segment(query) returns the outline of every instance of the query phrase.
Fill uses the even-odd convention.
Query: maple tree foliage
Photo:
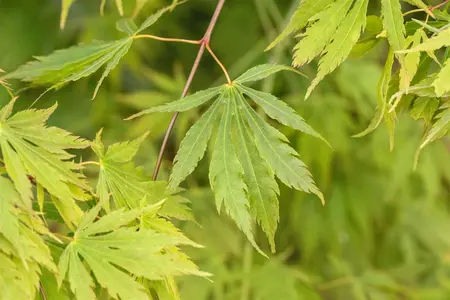
[[[450,121],[450,61],[448,47],[442,57],[440,50],[450,46],[449,14],[443,9],[444,5],[430,6],[420,0],[405,0],[426,15],[426,21],[405,20],[401,0],[379,0],[379,15],[368,15],[369,0],[302,0],[284,30],[265,50],[277,48],[292,34],[296,34],[291,67],[273,63],[261,64],[250,68],[232,80],[226,69],[209,45],[216,14],[204,38],[199,41],[160,37],[144,33],[162,17],[180,4],[178,0],[146,18],[139,26],[130,18],[118,20],[116,27],[123,37],[112,41],[95,41],[57,50],[46,56],[40,56],[10,72],[1,75],[0,82],[12,99],[0,109],[0,299],[34,299],[43,295],[44,299],[99,299],[102,292],[115,299],[179,299],[175,278],[184,275],[207,277],[213,275],[200,269],[184,251],[186,247],[201,248],[202,241],[193,241],[177,227],[178,221],[197,223],[180,186],[195,170],[205,156],[209,156],[208,179],[218,213],[225,212],[245,236],[251,246],[263,256],[269,256],[255,237],[258,224],[266,235],[271,252],[276,252],[275,236],[280,220],[280,182],[287,188],[314,195],[325,205],[325,197],[301,154],[281,130],[291,130],[320,140],[332,148],[326,136],[319,133],[287,102],[267,90],[255,88],[251,85],[283,71],[303,74],[296,69],[318,60],[317,73],[307,89],[305,98],[314,97],[322,81],[340,67],[348,57],[364,55],[384,39],[389,48],[377,88],[377,107],[369,127],[354,137],[364,137],[385,123],[389,132],[390,148],[394,150],[395,132],[399,115],[406,112],[415,120],[423,119],[425,124],[422,139],[416,150],[415,165],[423,148],[446,135]],[[32,87],[46,87],[44,94],[104,70],[93,91],[93,99],[97,96],[105,80],[127,54],[136,40],[144,38],[200,45],[200,58],[206,48],[224,74],[227,83],[186,94],[192,78],[188,79],[183,96],[144,108],[126,119],[134,121],[161,113],[179,113],[202,109],[201,113],[189,127],[179,144],[167,182],[152,179],[133,161],[149,132],[133,140],[114,143],[105,148],[100,129],[93,141],[76,136],[61,128],[48,125],[48,120],[57,108],[57,103],[45,109],[31,108],[15,111],[14,106],[21,99],[8,83],[16,78]],[[285,275],[289,272],[271,261],[257,275],[265,278],[274,273]],[[60,27],[65,27],[73,0],[62,0]],[[95,160],[87,161],[71,153],[82,149],[89,151]],[[255,295],[280,295],[271,291],[263,293],[265,285],[255,287]],[[137,1],[133,15],[137,15],[147,1]],[[114,1],[121,16],[125,13],[123,1]],[[158,76],[159,84],[171,91],[170,83]],[[95,179],[88,177],[87,166],[97,171]],[[215,13],[219,14],[224,1],[220,1]],[[107,1],[101,1],[100,6],[103,13]],[[199,62],[192,69],[194,74]]]

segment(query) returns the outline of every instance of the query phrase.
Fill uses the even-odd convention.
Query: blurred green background
[[[206,158],[184,184],[198,224],[178,224],[188,236],[206,247],[202,249],[185,249],[200,268],[214,274],[213,282],[200,278],[184,277],[179,280],[183,299],[427,299],[450,299],[450,187],[449,140],[438,141],[423,151],[417,169],[413,170],[414,155],[422,133],[422,124],[405,114],[399,116],[394,151],[390,152],[388,134],[383,125],[369,136],[357,139],[350,137],[364,130],[374,113],[376,104],[376,88],[386,54],[387,46],[381,43],[362,58],[352,58],[320,84],[308,101],[303,100],[309,80],[294,74],[281,73],[262,82],[260,88],[273,93],[290,104],[331,143],[332,149],[317,140],[279,126],[290,139],[310,169],[327,200],[325,207],[315,197],[283,187],[280,198],[281,222],[276,236],[277,252],[268,260],[256,253],[233,223],[224,215],[217,214],[207,177],[208,164]],[[164,132],[171,118],[171,114],[154,114],[132,121],[123,121],[124,117],[147,107],[178,99],[197,51],[197,46],[165,43],[149,40],[139,40],[107,79],[94,102],[90,99],[100,74],[69,85],[58,91],[47,93],[35,106],[45,108],[58,101],[59,107],[49,122],[91,140],[100,128],[104,128],[104,137],[108,143],[134,138],[146,131],[151,132],[138,155],[137,162],[151,175]],[[121,18],[112,0],[107,1],[104,17],[99,14],[100,0],[76,0],[71,8],[65,30],[59,29],[60,0],[0,0],[0,68],[10,72],[36,55],[45,55],[56,49],[97,39],[110,40],[122,36],[115,28],[115,22]],[[211,41],[211,46],[234,77],[252,66],[267,62],[290,64],[292,44],[288,41],[268,53],[263,50],[283,27],[297,4],[298,0],[227,0]],[[203,35],[216,4],[214,0],[190,0],[162,18],[147,32],[161,36],[198,39]],[[189,127],[203,111],[190,111],[180,115],[159,178],[166,179],[178,145]],[[204,55],[191,92],[224,82],[221,71],[209,56]],[[21,92],[18,102],[18,108],[27,108],[44,90],[32,89]],[[137,22],[169,2],[161,0],[149,0],[137,16]],[[132,16],[135,5],[135,0],[124,0],[125,16]],[[257,240],[266,252],[270,252],[264,236],[258,228]],[[317,68],[314,63],[301,69],[312,78]],[[370,10],[374,15],[379,13],[379,1],[372,1]],[[0,91],[0,106],[8,102],[8,94]],[[18,82],[12,82],[14,87],[21,88]]]

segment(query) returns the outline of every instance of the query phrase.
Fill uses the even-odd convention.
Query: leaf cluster
[[[150,182],[142,172],[133,165],[132,160],[145,136],[132,141],[114,144],[105,151],[99,134],[94,142],[87,141],[59,128],[46,126],[47,120],[56,108],[23,110],[13,114],[15,99],[0,109],[0,149],[6,173],[0,175],[0,258],[2,271],[0,275],[1,299],[34,299],[37,294],[42,294],[51,299],[97,299],[97,293],[100,287],[104,288],[111,297],[125,299],[152,299],[151,292],[160,282],[170,281],[173,276],[188,274],[202,276],[209,275],[201,271],[179,250],[180,245],[200,246],[187,238],[171,223],[169,219],[194,220],[187,205],[189,201],[179,195],[166,193],[166,182]],[[75,162],[68,150],[89,147],[98,155],[100,162],[88,162],[100,166],[98,183],[94,193],[83,172],[83,165]],[[163,293],[176,295],[176,287],[158,288]]]

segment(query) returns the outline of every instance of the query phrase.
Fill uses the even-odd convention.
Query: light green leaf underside
[[[139,113],[132,115],[125,120],[128,120],[147,114],[155,112],[179,112],[186,111],[201,105],[205,103],[223,91],[225,88],[224,86],[220,86],[200,91],[193,94],[185,97],[177,101],[175,101],[159,106],[147,109]]]
[[[84,148],[88,146],[88,142],[72,135],[64,130],[53,127],[46,127],[45,123],[56,108],[56,104],[49,109],[41,110],[32,109],[21,111],[9,118],[5,111],[9,110],[8,106],[12,107],[12,102],[3,108],[0,114],[6,116],[0,124],[1,128],[0,137],[0,146],[5,159],[6,170],[10,173],[16,187],[21,193],[25,201],[30,201],[30,184],[26,182],[29,174],[52,195],[59,203],[59,209],[64,205],[65,209],[60,211],[68,226],[76,225],[81,215],[81,211],[73,200],[86,200],[90,197],[83,191],[91,191],[83,175],[78,171],[82,168],[77,164],[69,160],[73,157],[65,150]]]
[[[86,215],[75,235],[74,240],[65,249],[60,259],[59,268],[61,279],[68,278],[72,290],[79,300],[96,299],[92,289],[95,285],[84,264],[88,265],[99,284],[106,289],[113,298],[120,298],[126,300],[147,300],[148,298],[143,286],[130,275],[141,276],[150,280],[159,280],[169,276],[186,274],[207,275],[197,270],[196,266],[183,257],[164,249],[184,244],[196,246],[183,236],[173,236],[157,232],[143,227],[138,231],[130,227],[126,227],[129,223],[140,216],[144,212],[140,210],[133,210],[125,212],[121,210],[115,211],[93,223],[94,219],[99,211],[100,205],[86,214]]]
[[[325,47],[334,37],[337,29],[341,23],[346,17],[347,13],[353,2],[353,0],[338,0],[330,5],[324,10],[316,14],[309,20],[310,24],[307,28],[304,34],[301,34],[302,39],[298,42],[294,48],[293,62],[294,66],[301,66],[312,61],[317,56],[321,54]]]
[[[369,125],[365,130],[358,134],[352,137],[362,137],[370,133],[378,127],[387,112],[387,100],[388,102],[387,96],[389,84],[391,78],[392,68],[394,60],[394,53],[391,47],[384,67],[383,72],[378,83],[377,92],[377,106],[376,113],[374,117],[371,121]]]
[[[433,119],[433,117],[438,109],[439,109],[439,104],[440,102],[438,98],[418,97],[418,98],[414,100],[413,106],[409,112],[412,118],[416,120],[423,118],[425,120],[426,124],[429,124]]]
[[[174,160],[174,164],[170,175],[168,189],[172,190],[176,189],[179,185],[188,175],[192,173],[195,168],[204,155],[216,120],[218,115],[222,100],[222,95],[215,102],[189,130],[186,134],[181,143]]]
[[[102,203],[106,203],[106,209],[109,209],[108,202],[109,195],[110,193],[116,207],[120,208],[124,207],[133,208],[139,207],[143,198],[150,202],[156,202],[162,199],[156,199],[153,188],[160,183],[151,181],[133,164],[132,160],[136,153],[141,143],[148,134],[145,134],[137,139],[132,141],[121,143],[117,143],[110,146],[104,155],[100,151],[96,151],[101,163],[99,178],[97,185],[97,192]],[[100,134],[98,134],[93,144],[93,148],[98,149],[102,149],[103,145]]]
[[[368,0],[357,0],[354,4],[351,10],[337,29],[337,30],[333,32],[333,41],[325,47],[324,53],[319,62],[319,68],[317,76],[312,82],[307,91],[305,98],[308,98],[312,91],[325,76],[335,70],[349,55],[353,47],[357,42],[365,26]],[[300,47],[299,51],[303,51]]]
[[[435,87],[436,95],[439,97],[443,96],[446,93],[450,91],[450,59],[447,59],[443,67],[438,74],[437,77],[433,83],[434,89]]]
[[[310,126],[304,121],[304,119],[297,114],[294,109],[293,109],[284,102],[280,100],[276,97],[268,93],[258,91],[251,88],[240,85],[236,86],[240,91],[248,96],[257,104],[262,107],[265,113],[270,117],[278,121],[282,124],[289,127],[293,128],[310,135],[317,137],[321,139],[328,144],[326,140]]]
[[[266,48],[266,51],[271,49],[288,36],[294,32],[299,31],[305,27],[309,19],[324,9],[333,2],[336,0],[303,0],[297,9],[294,13],[288,24],[281,34]]]
[[[405,28],[401,9],[400,0],[381,0],[381,8],[384,28],[387,32],[387,36],[388,40],[394,51],[403,50],[405,43]]]
[[[20,237],[19,232],[19,220],[16,214],[16,210],[14,207],[14,205],[20,204],[19,195],[14,188],[13,184],[8,180],[0,175],[0,191],[1,189],[0,198],[0,234],[4,236],[11,244],[15,249],[17,255],[23,260],[23,248]]]
[[[245,234],[254,247],[262,253],[254,240],[252,230],[251,217],[249,211],[249,202],[246,194],[247,188],[243,178],[244,171],[237,157],[233,143],[232,135],[233,109],[233,101],[235,101],[231,93],[231,89],[224,92],[223,98],[223,102],[226,107],[221,119],[215,143],[209,170],[209,178],[212,189],[214,191],[217,209],[220,213],[223,204],[228,215],[235,221],[237,225]]]
[[[259,81],[263,79],[280,71],[291,71],[304,76],[303,74],[294,68],[287,66],[282,65],[266,64],[262,64],[264,65],[259,65],[252,68],[248,70],[236,79],[235,78],[234,83],[241,84],[247,82]]]
[[[424,148],[425,146],[438,138],[442,137],[443,136],[447,133],[449,126],[448,126],[450,122],[450,105],[447,103],[440,107],[441,112],[435,117],[436,120],[431,129],[428,133],[426,137],[420,147],[420,148]]]
[[[416,46],[411,48],[411,49],[400,51],[397,52],[401,53],[406,53],[422,51],[430,51],[439,49],[445,46],[450,46],[450,28],[440,32],[440,33],[433,37]]]
[[[404,62],[401,67],[400,72],[400,84],[399,86],[400,90],[407,90],[417,71],[420,59],[420,52],[413,52],[411,53],[407,53],[404,57]],[[412,48],[416,47],[421,41],[423,30],[418,28],[414,35],[410,36],[406,40],[406,45],[407,47],[410,43]]]
[[[15,190],[12,181],[0,175],[0,289],[0,299],[33,299],[38,290],[41,272],[44,268],[54,273],[58,271],[49,250],[41,235],[51,235],[43,224],[40,218],[35,215],[31,210],[21,210],[22,206],[19,193]]]
[[[401,53],[406,53],[406,57],[414,55],[419,56],[416,52],[423,51],[431,52],[431,51],[439,49],[445,46],[450,46],[450,28],[442,31],[436,36],[426,40],[419,45],[414,45],[410,50],[398,51]],[[432,84],[435,90],[436,96],[440,97],[444,95],[445,93],[450,91],[450,85],[448,79],[450,75],[450,64],[448,58]],[[424,37],[423,33],[421,37]]]
[[[275,245],[274,238],[279,218],[279,206],[277,197],[279,194],[279,189],[272,170],[265,160],[259,154],[253,138],[250,133],[245,120],[245,116],[241,112],[242,108],[238,105],[237,101],[233,101],[234,107],[234,111],[236,118],[236,132],[237,152],[238,157],[243,168],[248,189],[248,193],[250,204],[250,212],[252,216],[260,225],[267,236],[271,247],[272,252],[275,252]],[[238,93],[235,89],[235,99],[239,97]]]
[[[254,112],[242,97],[239,98],[248,124],[255,138],[257,147],[261,155],[269,164],[279,179],[285,184],[290,187],[310,193],[316,194],[324,202],[323,195],[316,186],[310,174],[305,165],[299,158],[299,154],[286,143],[287,138],[277,130],[262,120],[260,116]]]

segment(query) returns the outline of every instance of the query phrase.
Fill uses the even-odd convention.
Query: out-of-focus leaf
[[[69,11],[74,1],[75,0],[62,0],[62,4],[60,20],[60,28],[63,29],[64,29]]]
[[[259,65],[248,70],[243,74],[234,80],[234,83],[240,84],[248,82],[258,81],[263,79],[276,73],[282,71],[292,71],[296,73],[304,76],[304,75],[292,67],[281,65],[265,64],[263,65]]]

